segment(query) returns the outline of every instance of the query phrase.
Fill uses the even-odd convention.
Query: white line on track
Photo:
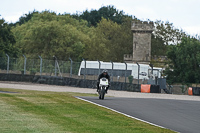
[[[143,122],[147,123],[154,126],[167,129],[167,128],[161,126],[156,124],[154,124],[150,122],[137,118],[124,113],[118,111],[108,107],[98,104],[88,100],[78,97],[75,98],[88,102],[101,107],[105,108],[118,113],[126,116],[130,118],[132,118],[140,121]],[[176,131],[175,130],[175,132],[176,132]]]

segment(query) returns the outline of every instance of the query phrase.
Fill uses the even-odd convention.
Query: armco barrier
[[[41,75],[43,76],[37,75],[31,75],[13,74],[4,74],[0,73],[0,81],[10,81],[25,82],[29,82],[41,84],[57,85],[78,87],[85,88],[91,88],[96,89],[96,85],[97,81],[95,80],[90,80],[78,79],[66,77],[49,76]],[[138,87],[138,84],[133,84],[118,82],[111,82],[110,90],[120,90],[136,92],[140,92],[140,84]]]
[[[161,90],[159,85],[155,85],[145,84],[141,84],[141,92],[144,93],[161,93]]]
[[[17,81],[21,82],[19,81],[28,82],[32,82],[34,77],[33,75],[29,75],[15,74],[0,74],[0,81]]]
[[[200,96],[200,87],[189,87],[188,91],[188,95],[193,95]]]
[[[150,89],[150,93],[161,93],[161,90],[159,85],[151,85]]]

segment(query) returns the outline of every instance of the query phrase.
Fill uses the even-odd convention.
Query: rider
[[[103,70],[101,74],[98,76],[97,83],[97,93],[99,89],[99,87],[100,79],[104,77],[107,79],[108,79],[110,85],[110,75],[109,77],[108,72],[105,68],[105,70]],[[108,87],[106,89],[106,94],[109,87],[109,84]]]

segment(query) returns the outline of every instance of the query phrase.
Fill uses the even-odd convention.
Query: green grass
[[[1,88],[0,91],[13,91],[19,93],[0,93],[0,133],[39,133],[43,132],[50,133],[171,133],[172,131],[165,129],[160,128],[138,121],[109,110],[80,100],[73,96],[88,95],[90,94],[68,93],[47,92],[35,91],[5,89]]]

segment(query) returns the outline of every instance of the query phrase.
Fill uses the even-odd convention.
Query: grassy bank
[[[91,104],[74,98],[74,96],[82,95],[86,95],[88,94],[68,93],[47,92],[35,91],[18,90],[6,89],[1,88],[0,91],[13,91],[19,93],[0,93],[0,133],[25,133],[34,132],[41,133],[39,132],[56,133],[119,133],[171,133],[172,131],[165,129],[160,128],[141,122],[111,111]]]

